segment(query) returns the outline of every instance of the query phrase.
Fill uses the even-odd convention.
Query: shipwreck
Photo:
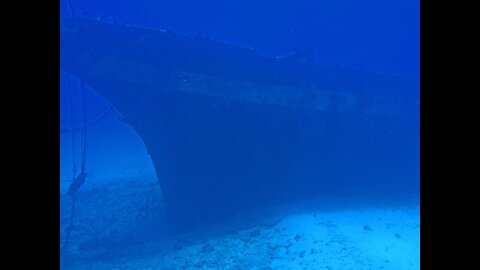
[[[182,231],[221,220],[233,214],[276,203],[324,195],[395,194],[418,192],[419,176],[419,82],[406,78],[324,67],[305,61],[265,57],[250,49],[215,41],[205,37],[181,35],[172,32],[106,23],[86,18],[71,18],[61,21],[60,48],[60,68],[74,75],[100,93],[125,116],[125,121],[135,129],[144,142],[154,165],[164,198],[168,221],[173,231]]]

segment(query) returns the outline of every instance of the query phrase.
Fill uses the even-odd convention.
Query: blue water
[[[261,0],[93,1],[61,0],[60,12],[63,40],[60,49],[65,63],[60,70],[60,249],[61,269],[419,269],[419,128],[419,1],[370,1]],[[141,35],[125,35],[101,30],[80,35],[64,22],[73,17],[143,33],[167,33],[164,41]],[[156,58],[156,50],[168,50],[168,33],[187,43],[174,46],[180,53]],[[174,92],[140,86],[157,83],[158,74],[170,74]],[[73,180],[82,170],[82,160],[87,177],[72,197],[67,194]],[[118,71],[126,62],[137,64]],[[288,63],[277,69],[276,62]],[[149,66],[156,67],[151,77]],[[107,62],[118,58],[125,62]]]

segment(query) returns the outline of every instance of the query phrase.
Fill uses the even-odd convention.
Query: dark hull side
[[[90,85],[109,100],[125,117],[125,121],[134,127],[145,143],[155,167],[165,201],[169,223],[173,231],[183,231],[220,220],[233,214],[275,203],[324,195],[395,194],[418,192],[419,167],[418,98],[418,84],[397,78],[325,69],[298,63],[290,63],[258,56],[253,51],[197,38],[188,38],[170,33],[103,24],[79,19],[66,22],[62,26],[61,67]]]

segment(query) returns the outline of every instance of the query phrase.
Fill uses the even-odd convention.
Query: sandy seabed
[[[269,211],[238,219],[208,230],[195,232],[156,242],[131,247],[119,257],[94,261],[70,269],[158,269],[163,270],[172,269],[216,269],[237,270],[300,269],[305,270],[324,269],[328,270],[339,269],[420,269],[420,209],[417,203],[375,206],[374,204],[337,206],[333,207],[318,207],[322,202],[283,205]]]

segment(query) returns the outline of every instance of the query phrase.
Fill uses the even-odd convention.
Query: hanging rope
[[[69,117],[71,128],[72,129],[74,128],[73,117],[73,111],[72,92],[71,87],[69,87],[68,88],[69,84],[67,84],[68,89],[67,90],[67,100],[69,108]],[[75,151],[75,135],[72,131],[71,139],[72,151],[72,182],[73,182],[76,176],[77,166],[76,168]],[[64,81],[68,81],[69,76],[68,72]]]
[[[87,130],[86,125],[87,127],[86,120],[86,112],[85,93],[85,89],[83,81],[81,84],[81,102],[83,118],[82,128],[83,130],[82,153],[82,158],[81,169],[80,173],[70,185],[66,195],[68,196],[73,196],[73,198],[75,198],[73,195],[77,192],[81,185],[83,185],[85,181],[86,176],[87,176],[85,168],[86,154],[86,144]]]
[[[88,121],[92,119],[94,119],[94,120],[86,125],[86,127],[90,127],[99,122],[107,116],[114,109],[113,105],[109,105],[97,113],[91,116],[86,119]],[[60,130],[60,134],[64,134],[68,132],[72,132],[72,133],[76,132],[81,131],[84,129],[81,127],[75,128],[74,125],[71,125],[71,128],[61,128]],[[82,122],[85,120],[83,119],[79,119],[81,120],[74,120],[80,122]],[[93,118],[98,117],[97,120]]]
[[[81,174],[85,174],[85,167],[86,147],[87,125],[86,123],[87,119],[85,93],[85,87],[83,82],[81,83],[82,97],[82,101],[83,121],[83,132],[84,130],[83,139],[83,150],[82,161]]]
[[[70,108],[70,116],[68,121],[60,121],[60,134],[64,134],[68,132],[76,132],[84,130],[82,127],[77,127],[78,124],[82,124],[83,122],[87,121],[87,127],[90,127],[99,122],[112,112],[115,107],[111,104],[107,105],[102,109],[95,113],[87,117],[82,117],[79,119],[74,120],[72,112],[73,108],[71,100],[72,99],[71,94],[71,89],[68,93],[68,105]],[[67,73],[66,77],[62,85],[68,85],[66,82],[68,78],[69,74]],[[61,125],[66,125],[68,124],[71,128],[63,127]],[[66,88],[61,88],[64,89]]]
[[[110,105],[105,106],[105,107],[94,114],[87,117],[87,121],[89,121],[99,116],[105,116],[102,114],[105,114],[109,112],[109,111],[113,109],[113,105],[110,104]],[[68,121],[69,123],[80,124],[84,121],[83,117],[82,119],[79,119]],[[88,124],[89,127],[92,124]],[[64,123],[66,122],[65,120]]]
[[[70,240],[71,233],[74,227],[73,221],[74,221],[76,202],[77,199],[76,194],[79,189],[85,182],[87,175],[85,167],[86,155],[86,142],[87,133],[86,112],[85,89],[84,83],[82,81],[81,86],[81,103],[83,119],[82,127],[83,131],[82,152],[82,160],[80,174],[75,177],[75,171],[74,173],[74,177],[65,196],[72,199],[71,211],[68,225],[65,230],[65,239],[61,251],[64,251],[68,245]]]

